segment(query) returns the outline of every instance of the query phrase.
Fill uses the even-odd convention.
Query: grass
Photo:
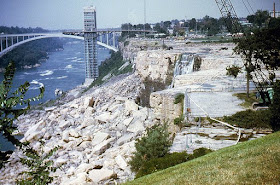
[[[246,93],[238,93],[233,95],[235,96],[244,101],[244,102],[240,104],[242,107],[247,108],[251,108],[253,103],[255,102],[259,102],[258,101],[255,96],[255,92],[251,92],[250,94],[249,92],[249,96],[248,98]]]
[[[237,145],[229,147],[219,150],[185,163],[180,164],[170,168],[148,175],[127,183],[125,184],[170,184],[174,185],[189,184],[244,184],[279,184],[280,180],[280,132],[278,132],[256,140],[240,143]]]

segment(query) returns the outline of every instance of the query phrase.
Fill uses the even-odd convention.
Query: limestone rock
[[[129,113],[129,112],[138,110],[138,106],[134,101],[130,100],[126,100],[125,103],[125,111]]]
[[[145,131],[145,126],[144,128],[143,122],[139,121],[141,120],[136,120],[134,123],[130,124],[128,128],[127,127],[127,131],[135,133],[141,132]]]
[[[37,140],[42,137],[44,133],[41,132],[41,129],[43,129],[43,127],[47,124],[43,121],[41,121],[39,122],[33,126],[25,133],[25,137],[22,139],[28,141]]]
[[[132,117],[125,119],[123,122],[124,125],[127,126],[131,123],[134,118]]]
[[[131,140],[134,136],[134,134],[125,134],[125,135],[118,139],[117,142],[118,145],[123,145],[123,144],[128,142],[131,141]]]
[[[91,180],[95,183],[97,183],[104,180],[110,179],[115,174],[113,170],[105,169],[101,168],[103,169],[98,170],[100,169],[94,169],[89,172],[89,175],[88,175]]]
[[[69,136],[76,138],[80,137],[80,135],[77,130],[72,128],[72,129],[69,130]]]
[[[120,168],[124,170],[127,166],[127,163],[126,162],[121,155],[118,155],[115,159],[116,162]]]
[[[101,132],[97,132],[99,133],[96,133],[92,141],[92,145],[94,146],[100,143],[109,138],[110,135],[107,133]]]
[[[110,138],[110,139],[105,140],[102,142],[96,145],[92,150],[92,152],[98,155],[99,155],[105,152],[110,146],[110,142],[114,140],[114,138]]]
[[[100,115],[95,117],[95,119],[99,121],[101,123],[105,123],[111,120],[111,114],[109,112],[105,112],[101,114]]]

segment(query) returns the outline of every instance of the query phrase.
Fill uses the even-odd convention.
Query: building
[[[92,81],[98,78],[98,72],[97,53],[97,35],[96,30],[97,32],[96,21],[96,11],[95,7],[91,6],[89,7],[85,7],[84,10],[84,40],[85,44],[84,45],[85,49],[85,53],[86,73],[86,84],[87,82],[88,81]]]
[[[279,18],[280,16],[280,11],[275,11],[275,18]],[[274,11],[271,11],[270,14],[271,17],[274,17]]]

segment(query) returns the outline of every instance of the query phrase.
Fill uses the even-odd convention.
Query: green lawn
[[[278,132],[256,140],[240,143],[237,145],[229,147],[219,150],[185,163],[180,164],[170,168],[143,177],[127,183],[125,184],[142,184],[140,185],[160,184],[169,185],[196,184],[200,185],[211,184],[275,184],[279,185],[280,181],[280,132]]]

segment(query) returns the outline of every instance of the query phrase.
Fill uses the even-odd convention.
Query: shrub
[[[198,56],[195,56],[194,60],[193,71],[199,71],[201,66],[202,60],[202,58]]]
[[[212,152],[212,150],[211,149],[203,148],[199,148],[194,150],[192,155],[190,155],[189,159],[194,159],[202,156]]]
[[[137,171],[136,178],[137,178],[153,173],[157,171],[165,169],[176,165],[193,159],[200,157],[209,153],[213,151],[212,150],[205,148],[200,148],[195,150],[194,150],[193,154],[188,154],[185,152],[166,154],[164,157],[152,159],[148,161],[144,162],[144,163],[138,172]]]
[[[238,112],[235,114],[231,116],[226,116],[222,119],[226,122],[231,123],[229,124],[234,124],[240,127],[247,128],[270,128],[270,119],[271,115],[270,110],[264,110],[254,111],[249,109],[249,110]]]
[[[129,45],[129,41],[125,41],[124,44],[125,47]]]
[[[166,155],[169,150],[170,145],[171,147],[171,142],[169,139],[169,134],[167,128],[167,124],[163,124],[165,125],[155,125],[151,128],[147,128],[147,134],[143,137],[141,139],[137,139],[135,144],[136,150],[133,154],[131,161],[129,161],[130,166],[131,164],[131,169],[136,172],[140,169],[144,162],[145,162],[152,159],[162,157]]]
[[[146,79],[145,77],[144,83],[143,81],[145,88],[144,88],[141,89],[139,97],[140,99],[140,105],[144,107],[150,107],[150,96],[152,92],[154,92],[162,90],[166,87],[164,83],[160,81],[160,79],[153,80],[147,77]]]
[[[178,126],[179,126],[180,129],[183,129],[181,128],[185,125],[184,120],[184,116],[182,115],[179,117],[174,119],[174,124]]]
[[[176,94],[174,102],[174,104],[183,103],[184,99],[184,94],[182,93],[178,93],[180,94]]]
[[[137,178],[153,173],[157,171],[162,170],[167,168],[187,161],[190,155],[185,152],[179,152],[181,153],[174,152],[176,153],[166,154],[164,157],[152,159],[149,161],[145,162],[136,175],[136,179]]]
[[[279,131],[280,129],[280,81],[277,81],[275,84],[273,89],[274,89],[273,103],[271,105],[269,109],[271,113],[271,116],[269,121],[271,126],[274,131]]]

